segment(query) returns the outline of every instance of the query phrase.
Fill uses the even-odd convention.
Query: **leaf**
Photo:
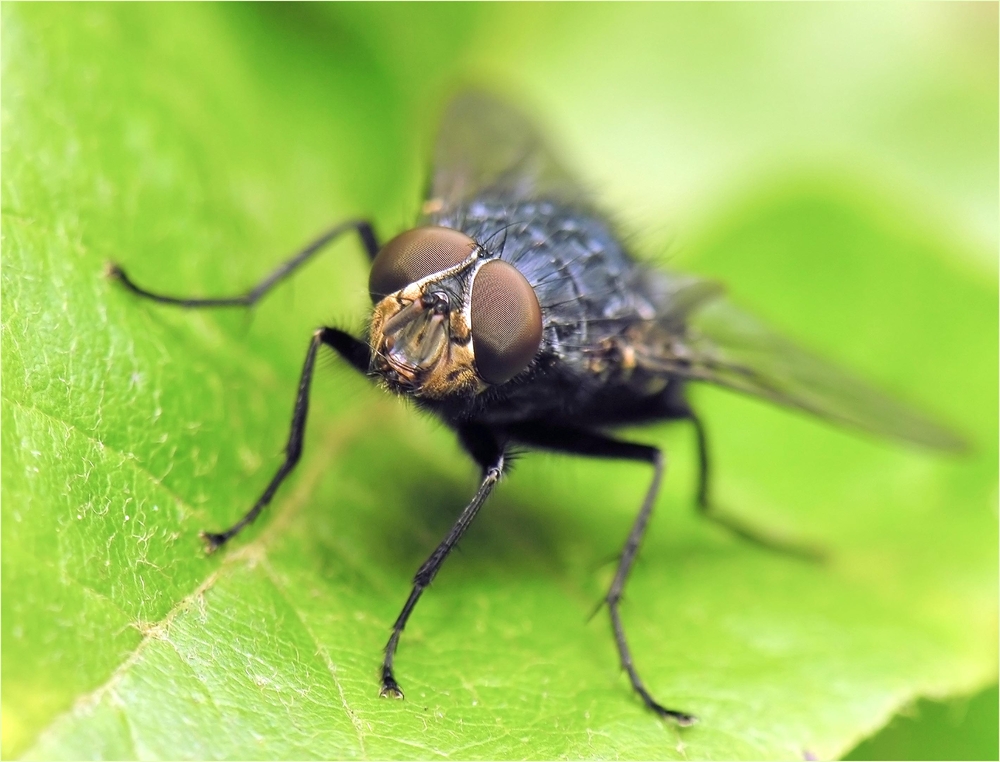
[[[341,243],[253,312],[186,313],[140,302],[100,276],[106,260],[120,261],[139,282],[176,293],[226,294],[249,285],[284,255],[339,219],[371,211],[385,233],[407,224],[419,183],[419,152],[442,81],[462,72],[460,43],[449,60],[429,41],[458,39],[479,55],[496,31],[543,10],[481,11],[345,10],[223,5],[43,6],[3,5],[3,260],[2,555],[3,755],[37,758],[238,758],[459,757],[790,758],[838,756],[916,696],[965,694],[996,678],[997,299],[993,275],[919,207],[844,175],[776,176],[713,212],[678,264],[729,281],[740,299],[778,327],[956,423],[978,446],[968,460],[948,459],[854,436],[749,400],[705,388],[695,396],[711,427],[720,504],[757,526],[824,544],[834,555],[829,566],[806,565],[747,545],[693,516],[691,433],[671,426],[633,432],[637,439],[663,443],[671,457],[668,484],[630,584],[623,614],[638,664],[655,696],[701,717],[698,727],[682,731],[645,712],[620,673],[603,612],[588,625],[650,474],[638,467],[532,455],[520,462],[422,600],[406,632],[396,662],[406,701],[379,699],[376,679],[380,650],[417,569],[470,495],[476,474],[447,431],[329,361],[316,379],[305,460],[267,514],[226,552],[206,559],[196,532],[226,526],[250,505],[278,463],[300,365],[311,330],[324,321],[357,328],[367,306],[364,256],[355,242]],[[420,38],[434,72],[418,91],[404,32]],[[531,36],[512,40],[511,60],[530,60]]]
[[[971,697],[963,697],[944,703],[923,700],[908,709],[877,735],[856,747],[847,758],[854,760],[889,759],[942,759],[953,758],[989,760],[1000,756],[1000,746],[995,730],[1000,709],[997,686],[995,685]]]

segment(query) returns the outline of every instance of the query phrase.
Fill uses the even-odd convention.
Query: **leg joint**
[[[664,453],[660,448],[652,447],[652,451],[650,455],[650,461],[653,466],[658,469],[664,468],[666,463],[666,457]]]

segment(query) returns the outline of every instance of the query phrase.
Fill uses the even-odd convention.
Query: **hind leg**
[[[815,562],[824,561],[826,554],[817,548],[778,537],[771,533],[751,526],[739,518],[721,510],[712,500],[711,482],[712,468],[706,429],[703,421],[691,407],[683,394],[683,389],[670,389],[670,396],[664,398],[666,418],[689,421],[695,431],[698,460],[698,472],[696,494],[696,503],[700,514],[740,538],[764,548],[797,558]]]

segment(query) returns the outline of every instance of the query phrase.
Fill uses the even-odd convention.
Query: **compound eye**
[[[442,227],[421,227],[404,232],[385,244],[374,259],[369,276],[369,290],[373,303],[378,303],[384,297],[428,276],[459,264],[469,257],[476,245],[473,239],[458,231]]]
[[[542,315],[535,292],[527,280],[513,265],[501,260],[490,260],[477,271],[473,284],[471,299],[471,328],[477,372],[483,380],[493,384],[503,383],[527,368],[539,349],[542,335]]]

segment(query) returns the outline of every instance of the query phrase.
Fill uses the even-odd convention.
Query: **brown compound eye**
[[[385,244],[374,259],[369,276],[369,291],[374,304],[384,297],[428,276],[459,264],[469,257],[476,246],[474,240],[459,231],[442,227],[421,227],[404,232]]]
[[[527,280],[513,265],[501,260],[492,260],[483,265],[476,274],[471,294],[471,328],[477,373],[486,381],[493,384],[503,383],[527,368],[539,349],[542,335],[542,314],[535,292]]]

